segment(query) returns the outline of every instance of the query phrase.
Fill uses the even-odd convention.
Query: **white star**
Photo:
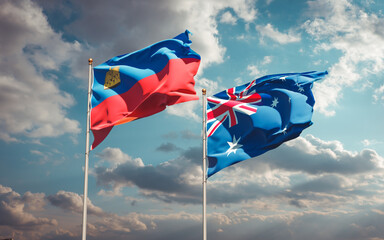
[[[273,108],[277,107],[278,102],[279,104],[278,98],[274,98],[273,103],[272,101],[271,107],[275,107]]]
[[[282,131],[283,135],[286,135],[287,133],[287,127],[285,127]]]
[[[241,137],[238,139],[235,138],[235,136],[233,136],[233,142],[226,142],[229,144],[229,148],[226,152],[228,157],[229,155],[229,154],[233,152],[235,154],[237,150],[238,149],[242,147],[243,146],[242,144],[238,144],[239,140],[240,142]]]
[[[284,82],[286,81],[286,77],[288,76],[286,76],[278,78]]]

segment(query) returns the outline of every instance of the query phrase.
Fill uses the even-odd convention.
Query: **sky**
[[[230,240],[234,239],[257,240],[296,239],[380,240],[384,238],[384,64],[384,2],[377,0],[221,0],[161,0],[61,1],[1,0],[0,8],[0,239],[12,237],[18,240],[81,239],[88,73],[88,59],[93,57],[95,66],[115,56],[138,50],[156,42],[174,37],[187,29],[193,33],[191,48],[201,55],[201,65],[195,79],[200,100],[171,106],[156,115],[115,127],[103,143],[90,153],[87,239],[95,240],[108,239],[198,239],[202,237],[202,114],[201,89],[206,87],[208,96],[268,74],[328,70],[328,77],[313,84],[313,91],[316,101],[312,126],[304,130],[301,136],[253,159],[247,160],[222,170],[208,179],[207,187],[208,239]]]

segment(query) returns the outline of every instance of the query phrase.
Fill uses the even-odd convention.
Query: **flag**
[[[222,169],[241,161],[255,157],[279,146],[284,142],[292,139],[298,137],[303,130],[312,124],[311,118],[315,101],[311,89],[313,82],[322,78],[328,73],[312,71],[303,73],[289,73],[264,76],[249,83],[222,91],[207,99],[207,147],[208,167],[207,176],[211,176]]]
[[[164,40],[132,53],[117,56],[94,68],[94,79],[92,88],[91,111],[91,129],[94,136],[94,140],[91,149],[93,149],[104,140],[114,126],[152,115],[164,110],[167,106],[198,99],[194,87],[194,77],[197,73],[200,62],[200,56],[190,48],[189,31],[186,31],[172,39]]]

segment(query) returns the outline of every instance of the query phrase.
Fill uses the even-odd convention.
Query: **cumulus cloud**
[[[278,212],[271,212],[267,216],[263,216],[249,209],[243,209],[232,211],[225,214],[218,214],[210,222],[218,229],[222,229],[218,232],[211,232],[210,237],[215,238],[219,237],[225,240],[233,238],[232,233],[241,234],[241,238],[249,240],[254,239],[294,239],[298,240],[311,239],[319,240],[324,239],[339,239],[343,240],[354,239],[381,239],[383,232],[382,225],[383,216],[378,213],[367,210],[361,210],[356,213],[350,213],[342,211],[331,212],[327,211],[291,211],[282,209]],[[328,231],[317,231],[320,227]]]
[[[75,134],[80,133],[79,124],[76,120],[68,118],[65,110],[74,105],[74,98],[66,92],[61,91],[55,83],[56,79],[51,79],[42,73],[47,70],[58,70],[63,63],[68,60],[72,53],[77,52],[81,45],[77,42],[70,43],[63,40],[60,34],[53,31],[41,9],[38,5],[28,0],[20,1],[0,1],[0,35],[4,37],[0,38],[0,49],[2,56],[0,63],[0,86],[2,93],[0,100],[0,109],[2,113],[0,117],[1,139],[5,141],[19,141],[19,136],[27,136],[32,138],[49,137],[55,137],[66,133]]]
[[[380,175],[383,170],[383,158],[375,151],[371,149],[364,149],[360,152],[350,151],[345,149],[340,141],[325,141],[310,135],[303,137],[299,137],[284,144],[275,149],[253,159],[248,160],[227,168],[220,172],[224,179],[231,179],[233,184],[244,182],[247,178],[251,181],[257,181],[259,185],[265,185],[281,187],[280,189],[289,189],[293,186],[290,179],[294,177],[300,178],[302,183],[310,182],[323,176],[330,178],[335,177],[340,180],[333,183],[343,182],[343,186],[353,183],[359,179],[368,176]],[[246,178],[241,177],[246,175]]]
[[[240,231],[243,239],[264,239],[268,237],[275,239],[285,238],[290,239],[340,239],[344,240],[355,239],[372,239],[383,234],[383,224],[384,216],[382,206],[383,201],[376,198],[375,203],[371,208],[358,207],[352,208],[352,202],[366,201],[357,197],[344,198],[340,195],[339,200],[335,194],[332,200],[331,195],[343,187],[343,181],[336,177],[328,178],[325,176],[313,181],[325,198],[329,199],[328,205],[310,205],[322,195],[315,196],[310,187],[304,184],[291,191],[291,196],[287,193],[283,196],[272,198],[260,198],[238,208],[218,209],[208,215],[210,237],[228,240],[238,237]],[[201,231],[201,213],[195,214],[182,211],[173,213],[151,214],[131,213],[123,215],[108,213],[93,216],[88,224],[88,236],[96,240],[108,238],[123,239],[128,236],[143,239],[167,239],[174,237],[190,240],[196,238],[196,232]],[[16,232],[15,237],[22,240],[53,239],[58,240],[63,239],[76,239],[80,237],[79,228],[69,230],[59,227],[51,228],[38,232]],[[9,188],[0,185],[0,195],[1,201],[20,200],[20,195]],[[287,208],[283,202],[289,199],[291,204],[298,208]],[[326,232],[316,231],[320,227],[326,229]],[[0,234],[4,234],[3,228],[0,224]],[[340,187],[329,189],[331,185]],[[298,197],[291,197],[294,193]],[[368,204],[374,203],[371,200]]]
[[[27,230],[32,230],[41,228],[49,226],[53,226],[57,225],[57,220],[34,216],[30,211],[41,210],[45,204],[44,197],[46,196],[42,193],[34,194],[30,192],[25,193],[23,197],[18,193],[12,190],[11,188],[0,185],[0,226],[8,226],[12,227],[16,229]]]
[[[162,163],[156,166],[143,164],[142,160],[134,159],[126,154],[122,153],[120,149],[112,148],[106,148],[98,156],[103,161],[110,161],[110,156],[122,156],[118,159],[119,164],[107,166],[97,166],[93,171],[97,178],[98,183],[101,185],[114,188],[119,188],[123,186],[137,186],[140,190],[142,194],[148,197],[159,199],[168,202],[172,201],[189,202],[199,202],[199,195],[200,189],[197,176],[201,176],[201,170],[194,161],[198,161],[199,153],[197,149],[191,149],[183,152],[182,156],[177,159]]]
[[[164,143],[159,146],[156,150],[158,151],[165,152],[170,152],[177,151],[181,148],[178,148],[175,144],[168,142],[166,143]]]
[[[220,22],[223,23],[234,25],[236,24],[237,20],[232,14],[231,12],[227,11],[225,12],[221,15]]]
[[[380,103],[384,104],[384,85],[381,85],[379,88],[375,89],[373,97],[374,98],[374,102],[376,103]]]
[[[270,152],[262,157],[263,160],[276,167],[285,169],[291,171],[303,171],[310,174],[337,173],[342,175],[361,174],[374,171],[381,171],[383,167],[383,159],[376,151],[369,149],[365,149],[360,152],[353,152],[345,149],[340,141],[324,141],[311,135],[306,136],[295,139],[281,146],[279,150]]]
[[[148,219],[136,213],[131,213],[123,216],[116,214],[103,211],[102,209],[92,204],[92,203],[88,198],[88,214],[95,216],[95,217],[90,219],[88,223],[88,234],[95,237],[105,236],[110,234],[114,235],[118,234],[125,234],[134,231],[142,231],[147,230],[147,223],[145,223],[140,219]],[[82,197],[76,193],[64,191],[60,191],[55,194],[47,197],[47,198],[51,204],[64,210],[68,210],[72,212],[80,214],[82,211],[83,204],[82,203]],[[64,232],[64,236],[72,233],[70,232]],[[55,234],[50,233],[54,236],[60,235],[56,232]]]
[[[272,62],[272,58],[274,57],[271,56],[266,56],[263,58],[262,65],[266,65],[271,63]]]
[[[299,208],[310,209],[319,207],[325,209],[338,208],[346,202],[351,203],[347,206],[353,210],[355,202],[363,201],[367,204],[378,204],[378,196],[381,183],[376,182],[376,177],[381,178],[383,171],[383,158],[374,151],[369,149],[365,149],[359,152],[347,151],[339,141],[325,141],[309,135],[288,142],[276,149],[255,158],[237,164],[221,171],[210,179],[214,189],[220,190],[214,194],[224,194],[228,189],[227,203],[235,203],[239,201],[254,201],[261,198],[263,202],[281,201]],[[236,192],[239,197],[238,201],[229,191]]]
[[[213,95],[214,94],[219,90],[219,86],[220,80],[212,80],[205,78],[200,78],[196,86],[196,87],[198,90],[198,92],[201,92],[203,88],[206,89],[207,93],[206,91],[207,96]]]
[[[380,144],[384,144],[383,143],[382,141],[379,141],[375,139],[365,139],[360,142],[366,147]]]
[[[40,239],[78,239],[81,235],[78,227],[81,221],[79,216],[82,212],[82,197],[75,192],[60,191],[55,194],[48,196],[42,193],[35,193],[27,192],[23,195],[21,195],[10,188],[0,185],[0,236],[12,236],[16,239],[26,240],[29,239],[35,240]],[[107,236],[119,235],[134,231],[142,231],[147,230],[147,225],[151,226],[151,221],[163,219],[158,216],[144,215],[133,213],[121,216],[113,213],[109,213],[94,205],[88,199],[88,214],[93,217],[88,219],[88,234],[99,239],[106,239],[102,236],[109,235]],[[72,218],[73,214],[66,217],[74,220],[75,227],[71,229],[64,229],[61,225],[69,225],[61,222],[60,227],[57,219],[50,219],[43,217],[37,217],[37,215],[46,215],[53,214],[44,206],[48,203],[66,211],[77,213],[75,218]]]
[[[45,205],[46,205],[45,196],[45,194],[43,193],[32,193],[28,191],[23,195],[22,200],[25,204],[25,210],[30,211],[38,211],[43,210]]]
[[[40,234],[42,235],[38,237],[40,238],[34,238],[30,236],[26,239],[30,240],[37,239],[58,240],[73,240],[78,239],[81,237],[78,233],[74,233],[68,230],[62,229],[63,228],[59,228],[52,231],[47,232],[49,233]],[[22,239],[20,238],[18,237],[18,239]]]
[[[89,8],[89,4],[83,1],[71,1],[71,5],[79,12],[78,18],[73,19],[62,29],[67,35],[76,36],[79,41],[84,42],[83,47],[89,57],[93,57],[94,63],[98,64],[114,56],[140,49],[160,40],[171,38],[188,29],[193,33],[191,37],[193,49],[203,56],[198,75],[201,75],[205,68],[210,65],[222,63],[225,57],[226,49],[221,43],[217,26],[219,21],[217,16],[228,9],[232,9],[238,18],[247,23],[255,21],[257,13],[254,1],[248,0],[203,1],[205,0],[193,1],[162,0],[153,2],[129,0],[115,0],[107,2],[100,0],[92,1],[92,8]],[[201,104],[197,101],[177,105],[167,108],[167,113],[174,115],[193,119],[199,121],[200,117],[194,112]],[[74,56],[70,66],[73,69],[84,64],[84,54]],[[196,79],[196,89],[199,94],[205,83],[204,79]],[[74,75],[82,79],[87,79],[83,71],[73,71]],[[50,2],[41,0],[40,3],[44,6],[51,6]],[[53,7],[45,9],[52,12]],[[127,9],[135,10],[127,13]],[[152,16],[150,21],[148,15]]]
[[[251,201],[258,198],[275,198],[282,195],[290,204],[298,206],[307,206],[307,198],[319,199],[320,203],[327,202],[348,195],[347,190],[355,189],[361,192],[366,184],[374,184],[364,177],[382,174],[383,166],[383,158],[373,150],[365,149],[359,152],[347,151],[339,141],[325,141],[311,135],[307,135],[288,142],[276,149],[254,159],[248,160],[224,169],[209,179],[209,189],[208,203],[221,205]],[[111,156],[116,156],[113,161],[120,163],[101,166],[98,163],[93,171],[100,185],[120,191],[124,187],[137,187],[143,196],[167,202],[173,202],[197,204],[200,200],[201,190],[201,148],[193,148],[182,151],[179,157],[155,166],[146,164],[140,159],[135,159],[115,148],[106,148],[98,156],[102,162],[112,162]],[[332,195],[326,197],[322,196],[326,192]],[[363,192],[368,195],[373,193]],[[307,194],[311,192],[316,194]]]
[[[262,75],[266,73],[266,71],[264,70],[260,70],[258,66],[254,65],[253,66],[252,64],[247,66],[247,70],[251,73],[248,74],[253,78],[261,77]]]
[[[75,193],[61,190],[55,194],[47,197],[48,201],[53,205],[60,208],[76,213],[81,214],[83,210],[83,197]],[[96,206],[88,199],[87,202],[87,210],[89,214],[98,215],[103,215],[104,213],[102,209]]]
[[[187,118],[196,121],[200,121],[201,117],[197,114],[196,114],[195,110],[200,106],[200,103],[197,101],[190,101],[184,103],[173,105],[169,107],[166,108],[166,112],[169,114],[176,116]]]
[[[338,50],[343,54],[334,65],[329,70],[329,76],[322,82],[315,85],[314,90],[317,97],[317,103],[315,107],[323,113],[330,116],[336,114],[332,107],[335,106],[342,95],[342,88],[352,86],[358,81],[360,81],[359,88],[366,83],[363,77],[381,72],[384,68],[384,32],[383,30],[384,18],[372,13],[368,13],[359,7],[346,0],[340,1],[309,1],[309,13],[316,18],[307,21],[302,25],[306,32],[315,38],[318,42],[316,49],[318,51]]]
[[[201,214],[192,214],[182,211],[177,213],[163,214],[152,214],[154,215],[147,214],[131,213],[124,216],[120,216],[114,215],[110,217],[91,225],[89,228],[89,234],[95,239],[99,240],[107,238],[124,239],[128,236],[140,239],[167,239],[174,238],[191,240],[196,238],[196,232],[200,231]]]
[[[363,216],[381,216],[383,200],[380,195],[381,183],[377,180],[381,175],[382,158],[370,149],[357,152],[346,151],[339,141],[325,141],[309,135],[289,142],[255,159],[251,159],[222,170],[208,180],[208,206],[216,206],[216,212],[208,215],[211,228],[219,230],[215,234],[232,232],[235,225],[237,229],[250,225],[261,226],[251,234],[248,227],[249,240],[255,234],[263,235],[263,223],[267,222],[273,226],[279,226],[306,236],[304,231],[291,226],[303,226],[303,222],[311,220],[313,224],[328,227],[327,221],[347,220],[346,212],[355,218]],[[193,148],[182,151],[179,157],[156,166],[145,164],[142,159],[132,157],[116,148],[107,148],[98,154],[99,161],[92,170],[101,186],[108,188],[137,187],[142,197],[163,201],[168,203],[201,204],[201,148]],[[89,224],[89,235],[96,239],[103,237],[122,237],[128,234],[153,239],[161,231],[167,231],[170,225],[177,230],[179,225],[193,229],[201,220],[201,215],[179,212],[168,214],[147,214],[133,213],[121,215],[106,212],[90,204],[90,211],[93,217]],[[51,204],[64,210],[81,213],[82,199],[77,193],[61,191],[46,198]],[[23,198],[9,188],[1,187],[0,192],[1,200],[8,194],[10,199],[23,199],[29,202],[29,209],[42,209],[44,205],[44,195],[28,193]],[[78,235],[64,229],[58,229],[54,232],[47,233],[47,239],[74,238]],[[376,211],[357,209],[355,205],[362,202],[366,205],[374,206]],[[230,211],[217,207],[229,204],[241,207]],[[331,231],[329,237],[336,236],[340,231]],[[341,228],[350,230],[350,226],[346,224]],[[365,224],[356,224],[356,228],[361,228]],[[133,199],[138,202],[145,199]],[[307,223],[308,227],[313,227],[311,223]],[[307,239],[305,238],[295,237],[294,239]],[[372,222],[365,223],[374,226]],[[179,232],[170,231],[177,235]],[[292,208],[287,208],[288,203]],[[233,239],[232,235],[227,239]]]
[[[145,231],[150,229],[153,230],[157,228],[156,222],[162,222],[164,221],[171,222],[183,220],[191,220],[195,221],[199,219],[193,214],[188,214],[184,212],[165,215],[156,215],[133,213],[122,215],[106,212],[95,206],[88,200],[88,213],[93,215],[96,217],[90,219],[88,223],[88,234],[96,239],[105,239],[106,236],[118,236],[122,237],[129,233]],[[62,209],[77,213],[82,212],[82,199],[77,193],[63,191],[59,191],[58,193],[47,197],[47,198],[51,204]],[[65,236],[75,237],[79,235],[62,229],[59,229],[54,232],[47,233],[46,236],[59,237],[62,235]]]
[[[249,73],[249,76],[254,79],[261,77],[267,74],[267,72],[265,69],[265,65],[267,65],[271,63],[272,61],[272,57],[270,56],[265,56],[262,61],[260,61],[256,64],[249,64],[246,69]],[[234,80],[237,85],[244,84],[244,83],[241,78],[238,78]],[[248,79],[247,82],[249,81]]]
[[[98,236],[102,234],[99,233],[108,232],[117,232],[117,233],[121,232],[125,233],[133,231],[131,230],[138,231],[142,231],[147,230],[147,225],[140,220],[140,216],[136,213],[132,213],[125,216],[120,216],[113,214],[111,216],[104,218],[104,222],[97,222],[95,225],[96,228],[90,233],[95,232],[99,232]]]
[[[256,30],[260,33],[262,42],[265,43],[265,39],[263,38],[267,38],[271,40],[280,44],[285,44],[297,42],[301,41],[301,36],[297,33],[296,33],[291,30],[287,33],[282,33],[274,28],[269,22],[268,24],[264,26],[262,25],[258,25],[256,26]]]
[[[63,35],[54,31],[47,19],[45,13],[52,17],[57,9],[48,1],[37,1],[41,6],[29,0],[20,1],[2,1],[0,9],[1,31],[2,36],[0,50],[4,59],[0,63],[1,76],[0,83],[3,93],[0,98],[2,115],[0,126],[3,130],[0,134],[0,138],[5,141],[19,141],[19,136],[27,136],[32,138],[49,137],[56,137],[67,133],[76,134],[80,132],[79,123],[67,116],[67,110],[75,104],[74,97],[58,88],[58,75],[50,74],[54,71],[58,71],[66,63],[73,76],[86,80],[86,71],[78,71],[78,66],[84,65],[84,50],[91,57],[95,58],[95,64],[100,63],[111,57],[136,50],[158,41],[174,36],[188,28],[193,34],[193,49],[205,56],[201,65],[201,73],[206,66],[223,61],[226,50],[219,41],[216,16],[226,9],[231,8],[238,17],[246,22],[252,22],[256,17],[257,12],[252,1],[245,0],[227,1],[221,1],[214,4],[204,1],[173,2],[175,0],[164,0],[149,4],[141,1],[124,1],[116,0],[112,2],[94,1],[91,9],[86,2],[73,1],[68,4],[82,14],[68,16],[68,10],[63,6],[63,17],[67,18],[68,24],[60,27],[67,39],[75,36],[79,41],[69,42],[63,39]],[[194,109],[198,107],[200,103],[194,102],[170,109],[168,113],[199,120],[199,116],[194,113]],[[125,6],[136,11],[126,14],[125,8],[120,6]],[[168,26],[163,29],[153,22]],[[204,78],[201,83],[197,83],[197,88],[204,85]],[[147,21],[147,14],[151,14],[151,21]],[[44,10],[39,6],[46,7]]]
[[[236,13],[239,18],[247,22],[252,22],[256,17],[257,12],[253,1],[245,0],[228,1],[230,0],[214,2],[208,1],[190,1],[162,0],[154,2],[136,1],[132,0],[128,1],[116,0],[107,3],[99,0],[93,2],[91,11],[87,3],[81,1],[72,2],[81,13],[81,17],[66,27],[66,31],[88,41],[91,46],[98,47],[91,50],[95,55],[95,59],[105,60],[105,56],[113,57],[124,52],[130,52],[144,47],[154,42],[174,36],[182,32],[187,28],[192,32],[193,47],[196,51],[204,56],[202,67],[214,63],[222,62],[225,51],[225,48],[219,43],[216,17],[222,10],[230,8]],[[126,14],[126,8],[120,6],[125,6],[136,11]],[[148,21],[148,15],[151,15],[151,21]],[[160,23],[162,27],[158,27]],[[114,36],[112,40],[110,36]]]

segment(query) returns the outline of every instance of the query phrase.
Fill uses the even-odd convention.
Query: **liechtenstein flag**
[[[313,82],[322,78],[328,73],[313,71],[311,72],[278,74],[265,76],[246,84],[223,91],[207,98],[207,137],[208,177],[214,174],[224,168],[244,160],[255,157],[279,146],[284,142],[292,139],[298,137],[303,130],[312,124],[311,120],[315,101],[311,89]]]
[[[189,32],[188,30],[174,38],[162,41],[135,52],[115,57],[98,66],[94,67],[94,79],[92,88],[91,113],[91,129],[94,136],[94,140],[91,149],[93,149],[104,140],[114,126],[152,115],[164,110],[167,106],[198,99],[194,87],[195,83],[194,78],[198,70],[200,62],[200,56],[190,48]]]

